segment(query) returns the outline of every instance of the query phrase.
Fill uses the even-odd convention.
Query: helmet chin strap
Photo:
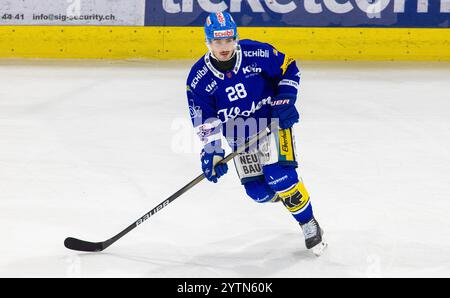
[[[226,61],[222,61],[220,60],[214,55],[210,45],[210,41],[206,40],[206,45],[209,51],[210,56],[216,60],[218,61],[225,62],[227,62]],[[226,60],[228,61],[232,59],[235,55],[236,54],[236,50],[239,39],[237,37],[236,39],[233,46],[233,53],[230,57],[230,59]]]

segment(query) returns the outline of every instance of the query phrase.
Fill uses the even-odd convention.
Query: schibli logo
[[[261,73],[262,71],[262,69],[258,67],[256,63],[255,63],[251,65],[249,65],[243,68],[243,74],[252,73]]]
[[[190,85],[193,89],[195,89],[197,84],[198,84],[199,80],[204,76],[205,76],[208,71],[207,67],[205,66],[203,66],[203,68],[197,71],[196,75],[192,81]]]
[[[271,102],[271,106],[285,105],[289,104],[290,100],[288,99],[282,99],[278,100]]]
[[[140,225],[142,223],[153,215],[159,211],[163,208],[167,206],[170,202],[168,199],[160,204],[155,208],[146,214],[142,217],[136,222],[136,226]]]
[[[212,92],[217,85],[217,83],[214,79],[206,88],[205,91],[208,92]]]
[[[228,29],[230,30],[226,30],[214,31],[214,36],[215,38],[228,37],[232,37],[236,34],[234,34],[234,30],[232,29]]]
[[[259,49],[255,51],[243,51],[244,56],[247,57],[254,57],[269,58],[269,50],[265,50]]]

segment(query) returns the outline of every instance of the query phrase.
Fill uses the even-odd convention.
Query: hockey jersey
[[[210,52],[206,54],[193,65],[187,80],[187,97],[191,119],[197,134],[205,145],[215,141],[219,141],[223,135],[232,149],[236,149],[240,146],[250,137],[268,125],[270,121],[271,107],[278,99],[287,99],[296,100],[300,79],[300,73],[294,59],[278,51],[269,44],[250,40],[240,40],[236,48],[236,63],[232,70],[223,72],[215,68],[211,62]]]

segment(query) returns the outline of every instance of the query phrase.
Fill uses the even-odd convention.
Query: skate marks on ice
[[[143,276],[156,277],[266,277],[277,276],[279,272],[295,266],[302,260],[313,261],[317,258],[305,249],[300,233],[289,233],[279,230],[275,231],[257,230],[247,232],[237,236],[225,238],[214,242],[207,242],[193,246],[187,246],[173,245],[168,247],[163,243],[148,243],[132,247],[128,247],[129,251],[122,253],[111,253],[110,256],[115,258],[119,262],[129,262],[143,264]]]
[[[355,228],[349,229],[343,228],[339,229],[328,228],[328,237],[324,237],[329,246],[318,259],[325,264],[323,275],[312,266],[312,275],[319,277],[368,277],[372,278],[391,277],[440,277],[448,275],[450,268],[450,244],[445,246],[433,241],[426,244],[419,238],[404,236],[395,233],[391,234],[373,229],[364,228],[360,229]]]
[[[206,243],[202,245],[182,248],[182,253],[174,255],[177,260],[165,260],[138,252],[133,257],[129,254],[120,256],[124,258],[139,259],[144,262],[148,261],[152,263],[166,261],[168,266],[159,266],[154,268],[147,273],[148,276],[178,277],[276,277],[286,270],[290,273],[284,276],[300,276],[305,273],[308,267],[301,264],[311,264],[318,258],[305,248],[301,233],[291,233],[280,230],[257,230],[247,232],[238,236],[225,238],[219,241]]]
[[[0,276],[35,277],[178,277],[274,277],[281,276],[292,277],[296,276],[300,277],[307,273],[308,269],[318,258],[305,249],[301,233],[289,233],[279,230],[258,230],[247,232],[238,236],[227,238],[214,242],[204,242],[197,245],[184,246],[177,243],[148,241],[131,244],[120,244],[100,253],[75,253],[69,252],[63,255],[29,258],[25,258],[7,265],[0,272]],[[284,276],[283,272],[289,273]]]
[[[446,247],[435,243],[424,244],[420,239],[390,237],[373,230],[338,230],[327,228],[327,239],[329,245],[321,257],[317,257],[305,248],[301,233],[289,232],[279,229],[273,230],[251,230],[236,236],[227,237],[214,241],[205,240],[193,245],[184,245],[175,241],[157,241],[153,240],[119,244],[102,253],[82,253],[64,252],[53,255],[25,258],[1,266],[0,277],[244,277],[398,277],[447,276],[450,269],[450,244]]]

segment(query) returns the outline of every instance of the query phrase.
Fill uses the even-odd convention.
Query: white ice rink
[[[217,185],[204,181],[101,253],[79,253],[65,249],[63,242],[67,235],[93,241],[103,241],[119,232],[180,188],[200,173],[198,144],[191,128],[185,95],[185,79],[192,62],[90,62],[16,61],[0,61],[0,237],[0,277],[404,277],[450,277],[450,64],[416,63],[302,63],[302,88],[298,103],[302,117],[301,124],[295,127],[301,162],[300,172],[311,195],[315,214],[324,229],[330,247],[319,259],[306,251],[301,230],[282,205],[254,203],[245,193],[231,163],[229,173]]]

